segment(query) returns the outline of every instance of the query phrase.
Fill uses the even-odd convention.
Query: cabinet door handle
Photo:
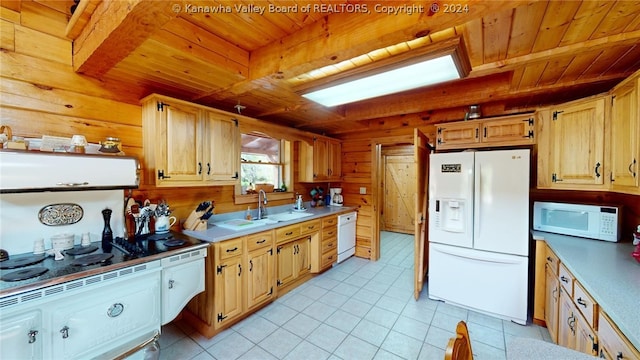
[[[200,162],[198,162],[198,174],[202,174],[202,163]]]
[[[238,271],[238,276],[241,276],[242,269],[241,264],[238,264],[239,272]]]
[[[587,306],[585,301],[580,297],[576,300],[578,304],[586,308]]]
[[[635,178],[636,176],[636,172],[631,169],[633,168],[636,163],[636,159],[633,159],[632,164],[631,162],[628,169],[629,171],[633,176]]]
[[[62,333],[62,338],[65,339],[69,337],[69,328],[68,326],[64,326],[60,331],[61,335]]]
[[[252,272],[253,266],[252,260],[249,260],[249,266],[250,264],[249,271]]]
[[[475,130],[475,138],[478,138],[479,134],[479,130],[477,127]]]
[[[569,282],[567,278],[565,276],[561,276],[560,279],[562,281],[566,283],[567,283]]]
[[[211,171],[211,167],[210,163],[207,163],[207,175],[210,175]]]
[[[600,176],[599,169],[599,167],[602,165],[599,163],[600,162],[596,163],[594,171],[597,178],[601,177]]]
[[[29,338],[28,343],[35,343],[37,339],[36,338],[37,333],[38,335],[38,331],[36,330],[32,330],[28,332],[28,336]]]

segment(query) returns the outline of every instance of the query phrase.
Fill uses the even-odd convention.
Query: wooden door
[[[215,300],[214,304],[216,311],[215,328],[218,329],[222,327],[228,322],[237,316],[241,315],[243,311],[243,306],[242,261],[242,256],[235,256],[230,258],[220,261],[216,268],[215,287]]]
[[[235,182],[238,178],[239,154],[239,143],[238,120],[223,116],[214,112],[208,112],[206,122],[206,141],[205,146],[207,157],[206,163],[203,166],[203,171],[205,175],[205,179],[213,181],[225,181],[231,183]]]
[[[294,262],[294,270],[295,278],[301,276],[310,272],[310,258],[311,254],[310,249],[310,238],[306,238],[295,241],[295,245],[294,254],[295,257]]]
[[[158,183],[174,183],[182,181],[199,181],[203,179],[202,168],[202,123],[200,119],[200,109],[179,104],[164,104],[161,111],[160,134],[156,149],[158,161],[156,165],[158,171],[162,171],[164,178],[156,176]]]
[[[297,242],[293,241],[288,243],[277,246],[276,255],[277,253],[277,286],[283,286],[294,280],[296,274],[294,272],[294,246]]]
[[[261,304],[273,296],[274,274],[274,260],[272,247],[266,247],[248,253],[247,266],[247,309],[251,309],[256,306]]]
[[[591,328],[584,318],[577,311],[575,314],[576,322],[575,321],[576,332],[576,337],[575,350],[591,355],[597,355],[597,340],[595,332]]]
[[[328,179],[329,175],[328,170],[328,153],[329,145],[327,139],[315,138],[314,141],[313,150],[313,154],[314,180],[324,180]]]
[[[576,311],[571,298],[563,288],[560,288],[559,310],[558,317],[558,333],[557,335],[558,339],[557,343],[562,346],[575,349],[576,341]]]
[[[479,133],[480,121],[469,121],[467,122],[458,122],[438,125],[437,130],[437,136],[436,147],[439,149],[444,149],[459,148],[465,145],[472,145],[480,142],[480,135]]]
[[[544,316],[547,328],[554,343],[558,343],[558,323],[559,289],[559,282],[555,273],[549,268],[548,264],[546,264],[545,269],[546,284]]]
[[[415,225],[415,212],[416,166],[412,147],[408,146],[406,147],[391,148],[383,150],[384,182],[384,202],[382,210],[381,225],[381,230],[399,232],[409,234],[413,234]]]
[[[328,142],[328,171],[330,179],[340,181],[342,173],[341,172],[341,142],[332,140]]]
[[[639,150],[640,125],[638,122],[638,92],[634,82],[616,90],[613,95],[612,104],[611,133],[611,147],[612,171],[611,180],[615,188],[620,187],[635,187],[639,186],[640,157]]]
[[[428,183],[429,153],[428,138],[419,129],[415,129],[414,134],[414,167],[416,173],[414,186],[415,190],[414,212],[415,224],[414,234],[415,238],[414,245],[414,298],[417,300],[423,287],[428,267],[427,218],[428,197],[427,196]]]
[[[507,119],[499,119],[483,121],[482,124],[482,138],[481,142],[489,144],[501,145],[532,144],[534,143],[534,117],[533,114],[526,116],[511,117]]]
[[[603,140],[604,128],[604,118],[605,98],[601,98],[590,101],[558,108],[554,111],[552,123],[553,170],[555,182],[560,185],[567,184],[576,184],[599,185],[604,184],[604,144]]]

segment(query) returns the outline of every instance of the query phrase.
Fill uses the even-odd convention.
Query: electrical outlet
[[[358,192],[362,195],[366,194],[366,187],[360,187],[360,192]]]

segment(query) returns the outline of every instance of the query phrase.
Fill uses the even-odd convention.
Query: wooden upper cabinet
[[[467,121],[446,123],[437,125],[437,134],[436,147],[438,150],[472,148],[495,146],[503,146],[526,145],[535,143],[535,118],[534,114],[520,114],[493,118]]]
[[[157,95],[152,95],[142,100],[143,110],[143,137],[145,182],[151,182],[160,187],[183,186],[201,186],[211,184],[227,185],[237,183],[239,162],[239,140],[238,121],[227,114],[186,102]]]
[[[545,188],[592,190],[605,190],[605,179],[609,165],[604,156],[605,111],[606,97],[600,96],[585,100],[577,101],[557,106],[547,110],[540,125],[538,164],[538,187]]]
[[[205,180],[234,182],[238,178],[239,164],[239,151],[238,147],[239,141],[238,120],[213,112],[206,112],[205,117],[206,140],[205,145],[208,160],[206,164]]]
[[[304,182],[335,181],[341,181],[342,172],[341,169],[341,142],[334,139],[322,137],[314,137],[312,146],[302,140],[299,144],[299,181]]]
[[[612,90],[611,129],[611,186],[613,190],[631,193],[640,193],[640,111],[638,103],[640,83],[640,72],[636,74]]]

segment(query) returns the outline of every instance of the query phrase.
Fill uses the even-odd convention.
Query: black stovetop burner
[[[19,281],[28,279],[39,276],[50,270],[44,267],[34,267],[30,268],[22,269],[10,272],[1,276],[0,280],[10,282]]]
[[[103,253],[101,254],[94,254],[78,257],[71,262],[71,266],[85,266],[92,265],[105,262],[109,260],[115,256],[110,253]]]
[[[44,261],[45,257],[44,255],[35,255],[31,256],[11,259],[0,262],[0,269],[11,269],[20,268],[38,263]]]

